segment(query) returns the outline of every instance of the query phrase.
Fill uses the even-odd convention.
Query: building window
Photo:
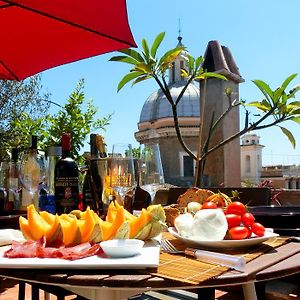
[[[184,69],[184,61],[180,60],[180,76],[181,80],[183,80],[183,76],[181,74],[181,69]]]
[[[183,163],[184,177],[193,177],[194,173],[194,162],[193,158],[192,158],[189,156],[184,156],[183,159]]]
[[[172,62],[172,74],[171,83],[174,83],[175,81],[175,62]]]
[[[183,177],[193,177],[195,173],[195,160],[189,156],[186,152],[179,152],[180,170],[180,176]]]
[[[245,160],[245,171],[248,173],[252,172],[251,171],[251,160],[250,155],[246,155]]]

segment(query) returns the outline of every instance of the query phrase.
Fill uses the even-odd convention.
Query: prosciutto
[[[46,247],[46,240],[44,237],[39,240],[35,241],[30,240],[22,242],[13,241],[11,248],[4,253],[4,257],[11,258],[32,258],[36,257],[41,258],[59,258],[69,260],[75,260],[84,258],[90,256],[104,254],[99,244],[92,245],[88,242],[77,245],[72,247],[68,247],[62,246],[58,248],[52,247]]]

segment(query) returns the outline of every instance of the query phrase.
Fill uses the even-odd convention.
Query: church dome
[[[167,118],[173,118],[172,108],[171,105],[160,88],[158,90],[152,93],[145,102],[141,111],[139,124],[151,122],[150,123]],[[176,101],[180,93],[187,82],[187,78],[183,77],[181,73],[181,69],[188,70],[188,61],[189,53],[185,49],[182,43],[182,37],[179,35],[177,47],[182,47],[183,49],[177,57],[173,61],[169,69],[169,81],[168,85],[173,101]],[[200,88],[193,83],[190,83],[187,88],[184,94],[177,105],[178,118],[200,118]]]
[[[147,122],[151,122],[160,119],[173,117],[172,109],[170,104],[161,90],[161,89],[152,93],[145,102],[141,111],[139,123]],[[200,117],[200,94],[199,87],[191,83],[186,90],[180,101],[178,105],[177,104],[178,117]],[[185,82],[179,81],[174,83],[169,86],[172,98],[176,100],[182,89]]]

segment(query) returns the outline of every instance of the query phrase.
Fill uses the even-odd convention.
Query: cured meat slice
[[[36,257],[37,249],[43,247],[45,247],[45,239],[41,239],[37,241],[28,240],[24,242],[20,242],[14,241],[13,240],[11,248],[7,250],[4,254],[4,257],[15,258],[31,258]]]
[[[69,260],[74,260],[83,258],[99,254],[104,254],[99,244],[92,245],[88,242],[77,245],[73,247],[65,247],[63,246],[58,248],[52,247],[46,247],[46,241],[44,237],[37,241],[30,240],[23,242],[13,242],[11,248],[4,253],[4,257],[11,258],[32,258],[36,257],[41,258],[59,258]]]

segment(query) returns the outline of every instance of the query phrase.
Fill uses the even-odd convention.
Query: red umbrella
[[[0,0],[0,79],[9,80],[20,80],[37,73],[50,68],[82,59],[113,51],[136,46],[129,27],[125,0],[4,0]]]

